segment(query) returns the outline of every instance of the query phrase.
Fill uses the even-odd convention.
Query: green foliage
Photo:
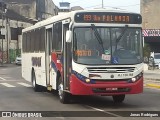
[[[150,56],[151,49],[150,48],[149,44],[145,43],[144,46],[143,51],[144,57],[145,57],[149,58]]]
[[[21,50],[19,49],[10,49],[9,52],[9,58],[11,63],[15,61],[16,57],[21,55]]]

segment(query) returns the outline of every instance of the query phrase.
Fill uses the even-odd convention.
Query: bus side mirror
[[[71,32],[72,31],[68,30],[66,32],[66,42],[69,42],[67,43],[71,42]]]

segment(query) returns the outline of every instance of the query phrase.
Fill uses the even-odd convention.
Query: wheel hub
[[[63,91],[63,85],[61,83],[58,88],[59,93],[58,91],[60,99],[62,99]]]

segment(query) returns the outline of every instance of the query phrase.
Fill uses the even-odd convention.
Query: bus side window
[[[55,23],[53,27],[53,35],[52,48],[53,51],[61,51],[62,49],[62,22],[58,22],[60,23]]]
[[[41,37],[40,46],[40,51],[45,51],[45,28],[44,27],[40,29],[40,37],[41,35],[40,39]]]
[[[30,52],[30,48],[31,40],[31,32],[27,32],[26,41],[26,52]]]
[[[28,33],[23,33],[23,36],[22,47],[23,52],[26,52],[26,43],[27,37],[26,39],[27,35],[26,34]]]
[[[31,32],[31,45],[30,43],[31,46],[30,51],[33,52],[34,52],[34,47],[35,41],[34,43],[35,39],[35,31],[33,29]]]

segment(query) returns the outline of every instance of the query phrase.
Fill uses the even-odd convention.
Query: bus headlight
[[[132,78],[130,78],[132,79],[128,81],[133,83],[140,79],[143,75],[142,71],[141,73],[136,76]]]
[[[134,82],[136,81],[136,80],[135,76],[134,78],[131,79],[133,83]]]
[[[75,76],[80,80],[84,82],[90,84],[88,83],[94,84],[96,82],[94,80],[86,77],[75,71],[72,71]]]
[[[91,80],[87,78],[85,79],[86,83],[89,83],[90,81]]]

